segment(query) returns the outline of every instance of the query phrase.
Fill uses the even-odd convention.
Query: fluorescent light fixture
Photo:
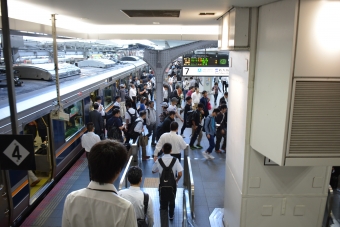
[[[340,9],[340,2],[336,1],[324,1],[319,9],[319,12],[315,20],[314,34],[318,44],[325,50],[329,52],[340,52],[340,13],[339,15]]]
[[[153,22],[154,25],[159,25],[161,23],[157,22]]]

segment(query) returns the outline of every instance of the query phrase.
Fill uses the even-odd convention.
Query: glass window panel
[[[70,118],[68,122],[64,122],[65,134],[65,139],[66,141],[79,131],[84,125],[83,112],[83,105],[82,101],[79,101],[64,109],[64,112],[68,114],[69,114]]]
[[[113,95],[114,97],[112,90],[113,90],[113,86],[111,85],[109,86],[104,88],[103,92],[104,96],[104,107],[106,108],[113,103]]]

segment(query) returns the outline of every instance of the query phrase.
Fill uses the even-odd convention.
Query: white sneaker
[[[204,157],[204,158],[209,159],[208,152],[207,154],[204,150],[202,153]]]
[[[208,153],[207,152],[207,156],[210,158],[208,159],[214,159],[215,157]]]
[[[223,153],[226,153],[226,151],[222,149],[219,150]]]

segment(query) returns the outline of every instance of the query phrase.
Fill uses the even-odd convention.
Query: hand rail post
[[[133,156],[131,155],[124,171],[120,181],[118,190],[120,190],[124,187],[123,186],[125,182],[125,187],[126,189],[128,185],[127,178],[127,172],[130,166],[133,159]]]

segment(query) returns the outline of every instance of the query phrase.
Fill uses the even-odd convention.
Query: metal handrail
[[[195,191],[193,174],[191,164],[191,160],[189,156],[189,149],[188,144],[186,148],[184,151],[184,185],[188,190],[188,192],[190,207],[192,218],[195,218],[194,209],[194,199]]]
[[[123,187],[123,186],[125,182],[125,188],[129,187],[128,186],[127,176],[127,172],[130,166],[133,159],[133,156],[131,155],[124,171],[119,184],[119,189],[117,190],[121,190]]]
[[[182,227],[194,227],[194,225],[191,210],[190,205],[189,190],[185,189],[183,192],[183,218]]]

